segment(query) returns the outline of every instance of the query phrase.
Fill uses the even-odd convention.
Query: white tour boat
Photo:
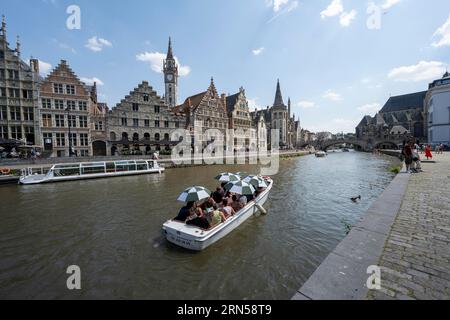
[[[25,185],[46,183],[67,181],[102,178],[122,176],[137,175],[156,173],[160,174],[166,169],[160,166],[157,161],[151,160],[127,160],[123,161],[117,161],[95,162],[83,163],[57,164],[53,165],[47,174],[41,174],[33,173],[33,169],[22,169],[22,175],[19,180],[19,183]]]
[[[163,226],[163,232],[167,240],[172,243],[181,247],[194,251],[201,251],[220,240],[242,224],[243,223],[252,216],[259,212],[266,213],[266,212],[263,206],[267,200],[273,185],[273,180],[267,177],[266,182],[268,186],[255,200],[250,202],[242,209],[233,216],[229,218],[224,222],[209,230],[205,230],[193,225],[188,225],[185,223],[180,221],[172,220],[167,221]]]

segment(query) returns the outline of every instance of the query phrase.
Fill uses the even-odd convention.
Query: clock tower
[[[165,81],[165,101],[167,105],[171,108],[177,106],[178,88],[178,67],[175,59],[173,55],[172,47],[171,38],[169,38],[169,45],[166,59],[164,61],[164,69],[163,69]]]

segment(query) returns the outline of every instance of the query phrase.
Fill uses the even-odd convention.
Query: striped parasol
[[[268,186],[266,182],[261,177],[252,175],[250,175],[241,181],[247,182],[257,188],[267,188]]]
[[[195,202],[210,198],[211,193],[209,190],[203,187],[199,186],[194,186],[189,188],[188,188],[179,196],[177,200],[183,202]]]
[[[228,192],[235,193],[241,195],[253,195],[255,192],[255,188],[250,184],[246,182],[242,181],[239,181],[235,182],[231,182],[226,185],[225,186],[225,190]]]
[[[227,182],[240,181],[241,179],[238,175],[231,173],[222,173],[214,178],[217,180],[221,182]]]
[[[244,172],[237,172],[236,175],[240,177],[242,179],[248,176],[248,173]]]

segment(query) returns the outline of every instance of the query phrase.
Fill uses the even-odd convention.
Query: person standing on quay
[[[406,143],[402,152],[405,158],[406,172],[409,173],[410,171],[411,165],[413,161],[412,143]]]
[[[425,155],[427,159],[428,160],[433,158],[433,156],[431,150],[431,146],[429,145],[427,145],[425,149]]]

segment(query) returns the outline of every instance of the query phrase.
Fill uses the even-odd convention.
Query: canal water
[[[289,299],[345,236],[348,226],[354,224],[386,187],[394,177],[389,168],[398,162],[393,158],[352,152],[348,153],[332,153],[326,158],[304,157],[281,161],[280,172],[274,178],[275,184],[266,207],[268,215],[251,218],[227,237],[201,253],[191,253],[167,243],[161,235],[161,226],[167,220],[175,216],[181,205],[175,200],[184,188],[193,185],[202,185],[213,189],[215,185],[214,176],[223,171],[259,173],[258,167],[245,165],[199,167],[168,170],[162,175],[139,176],[32,186],[0,186],[0,299],[93,299]],[[72,264],[81,267],[81,291],[69,291],[66,286],[66,268]],[[360,195],[363,199],[355,204],[349,199]]]

